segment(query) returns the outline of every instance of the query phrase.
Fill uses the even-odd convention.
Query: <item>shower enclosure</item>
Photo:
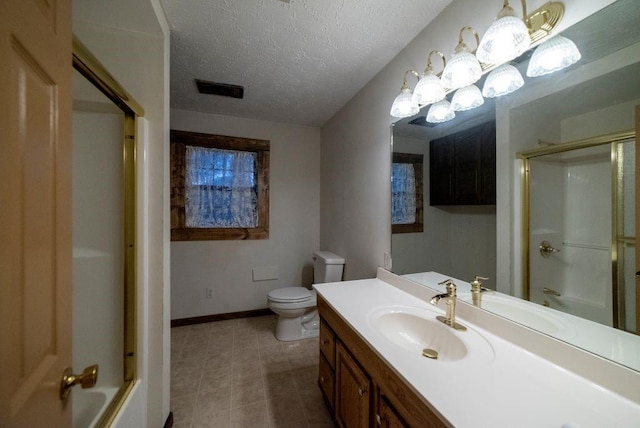
[[[73,427],[81,428],[111,426],[118,410],[133,387],[136,377],[136,227],[136,189],[135,185],[136,163],[136,121],[142,110],[118,84],[91,53],[78,40],[74,38],[73,61],[73,195],[73,368],[98,365],[97,380],[93,389],[86,390],[77,388],[71,395]]]
[[[635,140],[634,132],[626,132],[569,143],[549,146],[519,154],[524,163],[524,198],[523,215],[524,265],[523,294],[530,301],[600,323],[632,332],[637,332],[635,285]]]

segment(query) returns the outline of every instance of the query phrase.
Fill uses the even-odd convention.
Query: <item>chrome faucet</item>
[[[467,329],[455,321],[455,312],[457,297],[456,286],[450,278],[437,284],[446,286],[446,293],[436,295],[429,301],[433,305],[437,305],[440,300],[444,299],[446,304],[446,316],[436,316],[437,319],[447,325],[457,330],[464,331]]]
[[[485,292],[490,290],[482,286],[482,281],[486,281],[490,278],[482,277],[476,275],[474,279],[470,284],[471,286],[472,302],[474,306],[480,307],[481,303],[481,293]]]

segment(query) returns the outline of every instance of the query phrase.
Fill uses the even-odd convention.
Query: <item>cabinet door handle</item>
[[[322,376],[321,375],[319,379],[321,383],[324,383],[325,381],[324,377]]]
[[[382,417],[378,414],[376,414],[376,421],[377,425],[382,426]]]
[[[361,388],[359,388],[359,392],[358,390],[360,396],[363,397],[365,392],[366,391]]]

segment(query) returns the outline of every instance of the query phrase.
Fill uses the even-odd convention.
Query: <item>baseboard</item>
[[[171,410],[163,426],[163,428],[172,428],[174,420],[173,419],[173,413]]]
[[[260,309],[221,314],[209,315],[194,317],[171,320],[171,327],[175,327],[219,321],[241,318],[262,316],[272,314],[274,313],[268,308],[264,308]]]

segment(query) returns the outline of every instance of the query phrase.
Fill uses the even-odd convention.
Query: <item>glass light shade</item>
[[[455,117],[455,113],[452,108],[448,100],[445,99],[434,104],[430,107],[426,118],[427,122],[434,123],[440,123],[448,121]]]
[[[434,103],[442,100],[445,96],[445,89],[440,79],[436,75],[431,72],[427,74],[423,74],[416,86],[413,93],[413,101],[420,105],[425,105]]]
[[[482,95],[485,97],[490,98],[499,97],[513,92],[520,88],[525,84],[522,76],[518,70],[513,66],[509,64],[503,64],[494,70],[488,75],[483,88]]]
[[[507,15],[499,18],[494,21],[482,38],[480,43],[476,51],[476,56],[479,61],[486,64],[498,64],[509,61],[516,58],[527,50],[530,45],[530,38],[528,29],[524,22],[518,17],[511,15]]]
[[[484,99],[479,88],[475,85],[471,85],[458,89],[453,96],[451,103],[452,107],[454,111],[463,111],[472,109],[476,108],[480,106],[484,103]]]
[[[442,83],[446,88],[455,89],[471,85],[472,84],[479,80],[482,75],[482,69],[476,57],[468,51],[464,50],[453,55],[447,64],[442,74]]]
[[[562,36],[558,35],[546,41],[538,46],[531,57],[526,74],[530,77],[537,77],[557,71],[567,67],[577,62],[582,57],[576,45],[570,40]]]
[[[390,113],[393,117],[401,118],[413,116],[419,112],[419,108],[418,104],[414,102],[410,88],[404,86],[401,90],[400,94],[396,97],[392,105]]]

